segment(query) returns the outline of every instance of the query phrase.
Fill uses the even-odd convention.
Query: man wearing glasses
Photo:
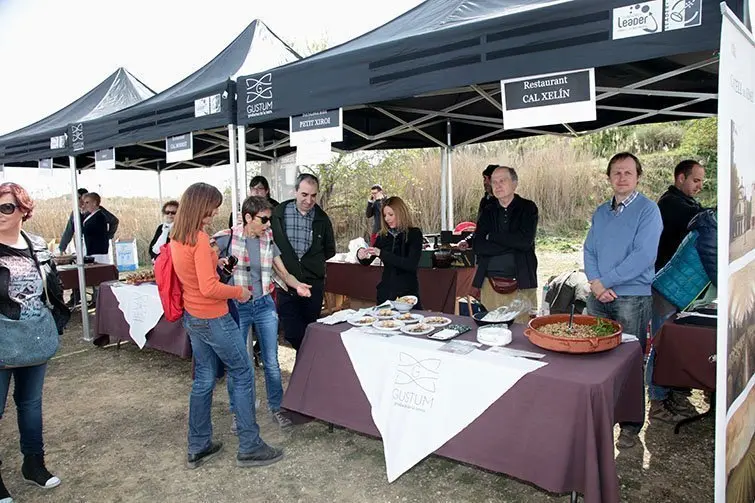
[[[305,335],[306,326],[319,318],[323,300],[326,260],[334,256],[336,251],[333,227],[328,215],[316,202],[319,186],[318,178],[310,174],[301,174],[297,179],[295,187],[295,199],[284,201],[274,209],[271,220],[274,239],[280,250],[282,260],[287,270],[300,282],[312,285],[310,297],[301,297],[294,291],[277,290],[279,315],[284,328],[284,336],[297,352]]]

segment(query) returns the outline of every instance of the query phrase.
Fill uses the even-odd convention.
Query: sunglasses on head
[[[1,213],[5,215],[12,215],[19,206],[13,203],[2,203],[4,204],[0,204],[0,213]]]
[[[259,216],[259,215],[255,217],[258,218],[262,224],[267,224],[271,219],[271,217],[267,216]]]

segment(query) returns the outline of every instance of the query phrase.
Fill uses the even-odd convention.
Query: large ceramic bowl
[[[569,322],[569,314],[554,314],[535,318],[530,321],[524,335],[534,344],[544,349],[560,352],[580,354],[601,352],[610,350],[620,345],[623,328],[618,322],[610,320],[604,320],[613,325],[615,330],[612,335],[580,338],[555,336],[539,330],[547,325],[556,323]],[[584,315],[574,315],[573,325],[591,326],[597,323],[598,318]]]

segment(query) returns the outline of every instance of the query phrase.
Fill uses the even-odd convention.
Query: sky
[[[190,74],[210,60],[226,46],[253,20],[259,18],[284,41],[294,44],[294,49],[303,49],[308,42],[327,40],[330,46],[340,44],[379,26],[419,4],[421,0],[382,0],[378,2],[359,0],[277,0],[270,2],[247,0],[215,0],[211,2],[190,2],[179,0],[0,0],[0,63],[2,70],[0,81],[0,135],[16,130],[45,117],[74,101],[122,66],[155,91],[162,91]],[[122,195],[157,195],[157,189],[145,185],[157,179],[154,173],[99,172],[81,175],[92,179],[88,184],[108,192],[116,191]],[[66,192],[67,173],[55,173],[53,177],[39,175],[36,170],[6,169],[4,179],[23,183],[38,197]],[[207,179],[207,170],[188,170],[180,174],[163,176],[164,193],[178,195],[194,178]],[[219,185],[230,181],[230,169],[211,172]]]

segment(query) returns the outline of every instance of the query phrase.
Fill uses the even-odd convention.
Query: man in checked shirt
[[[613,198],[598,207],[592,217],[592,224],[584,244],[584,258],[585,272],[590,283],[592,293],[588,298],[588,311],[590,315],[615,320],[622,324],[624,333],[634,335],[638,338],[644,355],[646,347],[648,326],[652,315],[652,296],[651,287],[655,274],[655,263],[660,237],[663,227],[660,211],[656,203],[637,191],[637,186],[643,170],[639,159],[631,153],[618,153],[608,163],[607,174],[613,189]],[[621,423],[621,433],[616,445],[622,449],[634,447],[642,425],[641,423]],[[642,413],[643,421],[645,408],[643,399]],[[644,381],[642,387],[644,395]]]
[[[295,188],[295,198],[280,204],[273,210],[271,222],[274,240],[281,252],[281,258],[287,270],[301,282],[312,285],[311,297],[299,297],[296,292],[279,290],[277,295],[279,316],[283,326],[285,338],[297,352],[305,335],[306,326],[319,318],[323,300],[326,260],[334,256],[336,252],[333,227],[328,215],[316,202],[319,186],[318,178],[310,174],[300,174],[296,181]]]

